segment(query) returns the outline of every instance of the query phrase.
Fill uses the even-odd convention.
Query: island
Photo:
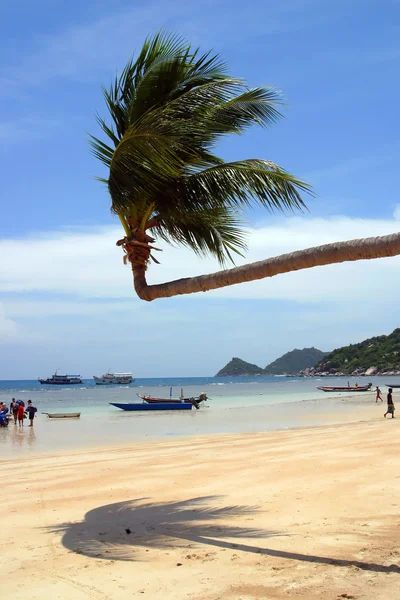
[[[265,375],[264,370],[256,365],[247,362],[237,357],[233,357],[229,363],[219,371],[216,375],[216,377],[235,376],[246,376]]]
[[[301,371],[305,369],[313,367],[327,354],[315,348],[305,348],[301,350],[295,349],[285,354],[263,368],[251,363],[245,361],[237,357],[233,357],[216,375],[217,377],[234,376],[250,376],[287,375],[296,375]]]

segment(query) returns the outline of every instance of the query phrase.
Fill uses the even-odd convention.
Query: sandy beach
[[[379,418],[357,423],[254,434],[208,436],[55,454],[19,461],[3,460],[2,515],[0,553],[5,567],[1,585],[2,597],[17,599],[105,600],[134,598],[210,600],[231,599],[237,600],[294,598],[336,600],[342,599],[400,599],[400,535],[399,516],[400,494],[400,441],[398,421]]]

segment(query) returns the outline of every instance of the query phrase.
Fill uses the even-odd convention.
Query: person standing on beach
[[[380,398],[381,402],[383,402],[383,400],[379,386],[376,386],[376,401],[377,403]]]
[[[396,418],[394,416],[395,408],[392,397],[392,388],[389,388],[387,396],[387,402],[388,408],[387,406],[387,411],[384,415],[385,419],[387,414],[392,414],[392,418]]]
[[[25,409],[23,403],[20,403],[18,406],[17,416],[18,420],[18,423],[20,427],[24,425],[23,420],[24,422],[25,414]]]
[[[33,422],[35,415],[36,411],[37,413],[37,408],[32,405],[32,401],[30,400],[28,400],[28,402],[27,411],[30,422],[29,428],[33,426]]]
[[[10,404],[10,412],[13,416],[14,420],[14,423],[17,424],[17,417],[18,405],[14,397],[12,400]]]

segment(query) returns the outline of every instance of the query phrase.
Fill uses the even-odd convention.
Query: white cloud
[[[27,84],[37,85],[51,78],[60,77],[82,82],[98,81],[99,73],[115,72],[117,65],[125,64],[131,54],[139,49],[146,36],[162,27],[165,21],[182,20],[186,5],[182,0],[173,0],[167,5],[158,0],[153,0],[143,5],[120,10],[114,10],[109,14],[100,14],[98,18],[87,23],[68,25],[63,30],[51,35],[36,38],[36,46],[22,64],[12,70],[4,70],[4,77],[16,85]],[[210,0],[203,0],[203,4],[208,5]],[[195,12],[192,17],[195,21]]]
[[[52,235],[42,234],[19,240],[0,240],[0,255],[7,258],[0,266],[0,291],[9,293],[44,292],[54,294],[72,294],[81,298],[116,299],[131,299],[139,303],[133,289],[130,268],[122,264],[122,251],[114,244],[121,235],[120,227],[107,227],[78,231],[56,232]],[[282,275],[269,279],[229,287],[207,293],[209,297],[278,299],[306,302],[335,301],[347,303],[363,296],[377,299],[381,298],[383,287],[391,286],[392,293],[396,293],[398,276],[399,258],[391,258],[322,267]],[[398,228],[398,222],[389,220],[355,219],[349,217],[325,218],[296,218],[277,219],[269,225],[248,230],[249,238],[249,249],[246,259],[238,261],[238,265],[263,259],[295,250],[336,241],[394,233]],[[215,271],[220,267],[212,258],[199,259],[190,251],[164,245],[164,252],[160,254],[161,266],[151,265],[148,274],[149,283],[156,283]],[[101,306],[95,305],[93,311],[105,310]]]
[[[212,292],[146,303],[139,300],[134,293],[130,268],[123,265],[121,252],[114,243],[122,234],[118,226],[40,234],[26,239],[0,240],[0,292],[3,304],[0,310],[0,378],[34,377],[41,373],[51,372],[56,366],[80,370],[89,376],[112,365],[121,370],[134,369],[138,376],[203,375],[214,373],[235,354],[257,364],[264,365],[294,347],[315,346],[327,350],[383,333],[388,333],[398,325],[399,259],[393,258],[334,265],[281,275],[271,279],[233,286]],[[250,242],[248,261],[254,261],[298,249],[339,240],[386,234],[396,231],[399,222],[348,218],[322,219],[304,217],[273,220],[270,224],[249,230]],[[219,267],[212,259],[198,260],[189,250],[166,247],[161,255],[162,266],[150,266],[148,277],[151,283],[209,272]]]
[[[400,220],[400,204],[396,204],[393,214],[395,220],[398,221]]]
[[[194,44],[201,43],[204,48],[225,45],[235,45],[239,42],[257,43],[257,36],[273,35],[315,26],[337,17],[342,11],[340,3],[346,13],[346,2],[325,3],[323,11],[315,11],[315,0],[287,0],[283,3],[272,3],[268,8],[268,19],[260,18],[263,12],[258,1],[252,0],[241,8],[232,11],[230,3],[226,0],[216,3],[211,0],[201,0],[188,8],[188,3],[183,0],[171,0],[167,3],[155,0],[119,10],[114,8],[111,14],[101,13],[101,7],[98,8],[98,18],[87,23],[66,25],[65,29],[52,35],[39,37],[27,58],[21,63],[3,68],[3,92],[23,84],[37,85],[55,77],[62,77],[85,83],[98,80],[100,74],[115,72],[115,68],[122,65],[141,45],[145,37],[161,28],[182,33]],[[235,35],[221,36],[220,18],[223,18],[225,31],[235,31]]]
[[[3,306],[0,303],[0,338],[3,342],[17,337],[19,332],[18,333],[18,328],[17,323],[6,316]]]

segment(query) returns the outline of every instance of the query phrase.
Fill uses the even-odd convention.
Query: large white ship
[[[128,385],[134,381],[134,378],[132,377],[132,373],[113,373],[109,372],[102,375],[101,377],[93,376],[96,385],[111,385],[115,384],[124,385]]]

